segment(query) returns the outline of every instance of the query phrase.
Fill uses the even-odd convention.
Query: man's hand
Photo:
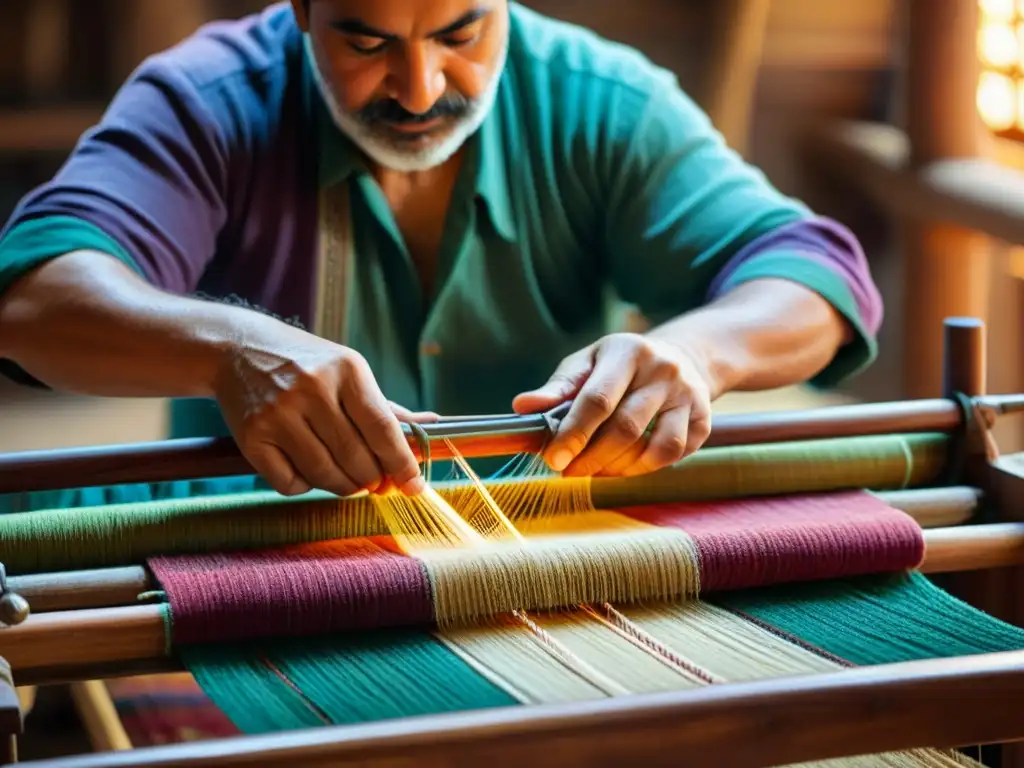
[[[265,335],[231,350],[216,382],[215,395],[240,449],[257,471],[279,494],[296,495],[317,487],[344,496],[363,490],[377,492],[393,485],[407,494],[417,494],[425,488],[418,464],[402,432],[400,421],[434,422],[436,414],[413,413],[386,400],[364,358],[356,352],[294,328],[279,326],[269,337]]]
[[[540,389],[517,396],[512,406],[519,413],[544,411],[570,399],[574,402],[544,456],[553,469],[569,476],[603,475],[626,476],[651,472],[673,463],[699,449],[711,431],[711,386],[697,359],[680,346],[632,333],[611,334],[563,360],[549,381]]]

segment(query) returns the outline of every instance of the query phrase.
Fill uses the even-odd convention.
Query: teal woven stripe
[[[196,647],[182,650],[183,661],[215,704],[244,732],[257,733],[322,724],[324,715],[331,724],[348,724],[514,705],[519,702],[486,679],[433,637],[421,631],[385,631],[343,636],[292,639],[246,648]],[[302,692],[299,696],[283,679]]]
[[[214,704],[225,713],[242,733],[255,734],[323,725],[324,721],[296,690],[266,667],[258,653],[229,646],[179,648],[178,654],[187,669]]]
[[[938,588],[920,573],[896,576],[869,577],[844,581],[818,582],[747,591],[717,597],[713,602],[742,612],[856,665],[868,665],[1024,649],[1024,630],[1000,621],[970,606]]]
[[[390,630],[343,636],[291,639],[250,647],[191,647],[178,652],[214,703],[245,733],[261,733],[330,723],[347,724],[514,705],[518,701],[498,688],[426,632]],[[840,582],[815,583],[736,593],[714,601],[749,615],[811,645],[859,665],[868,665],[1019,649],[1024,648],[1024,630],[993,619],[938,589],[921,575],[876,577]]]

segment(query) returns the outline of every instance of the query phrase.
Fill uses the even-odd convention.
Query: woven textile
[[[608,696],[594,686],[580,690],[577,673],[556,661],[554,665],[532,653],[502,660],[496,655],[515,653],[515,646],[499,647],[490,658],[504,662],[488,667],[462,650],[473,645],[465,636],[404,629],[226,645],[221,643],[183,648],[181,656],[196,678],[190,693],[182,678],[170,678],[163,692],[158,679],[134,686],[121,682],[111,683],[119,709],[128,719],[135,744],[162,743],[173,733],[180,739],[232,735],[220,718],[226,714],[240,732],[261,733],[328,724],[349,724],[501,706],[515,706],[543,702],[522,689],[536,669],[558,680],[544,689],[549,701]],[[995,620],[950,597],[919,575],[895,575],[789,585],[720,595],[708,603],[804,652],[796,661],[821,672],[838,665],[866,665],[1024,648],[1024,631]],[[764,649],[724,642],[720,636],[705,639],[691,627],[685,627],[673,638],[678,652],[712,667],[728,651],[740,662],[731,666],[735,680],[795,673],[791,665],[764,664]],[[690,687],[665,669],[663,687]],[[638,619],[658,612],[650,607],[630,611]],[[624,677],[637,677],[639,664],[624,668]],[[477,630],[478,637],[496,631],[487,627]],[[678,626],[683,623],[669,615],[664,621]],[[893,765],[887,755],[874,764]],[[175,705],[192,702],[187,712]]]
[[[148,557],[273,547],[344,538],[389,533],[371,505],[360,499],[341,500],[326,493],[312,493],[294,499],[267,492],[118,504],[69,510],[59,509],[0,515],[0,549],[9,575],[137,564]],[[911,434],[794,442],[752,447],[709,448],[698,452],[676,466],[651,475],[629,478],[593,478],[590,494],[595,508],[614,509],[628,505],[856,489],[889,490],[934,484],[945,468],[950,437],[942,434]],[[451,492],[444,487],[437,488],[443,497]],[[191,486],[183,484],[182,492],[187,494]]]
[[[622,601],[625,588],[633,600],[673,599],[719,590],[908,570],[921,563],[924,539],[915,521],[866,492],[845,492],[780,499],[770,498],[626,508],[620,512],[569,516],[578,533],[506,547],[488,547],[469,554],[458,550],[416,557],[402,556],[388,537],[361,537],[272,550],[152,558],[148,564],[169,598],[172,638],[177,644],[303,635],[431,623],[442,617],[463,622],[480,618],[478,605],[493,606],[492,614],[515,610],[543,610],[578,604]],[[557,519],[540,523],[545,528],[559,523]],[[491,565],[494,579],[484,578]],[[591,529],[580,525],[594,518]],[[688,568],[696,578],[684,577]]]

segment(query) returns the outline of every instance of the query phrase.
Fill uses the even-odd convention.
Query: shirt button
[[[429,341],[423,343],[421,346],[421,353],[425,356],[436,356],[440,354],[441,348],[439,344],[435,341]]]

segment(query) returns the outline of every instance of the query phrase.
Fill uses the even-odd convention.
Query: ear
[[[310,0],[291,0],[291,4],[299,27],[303,33],[307,33],[309,29],[309,24],[308,13]]]

